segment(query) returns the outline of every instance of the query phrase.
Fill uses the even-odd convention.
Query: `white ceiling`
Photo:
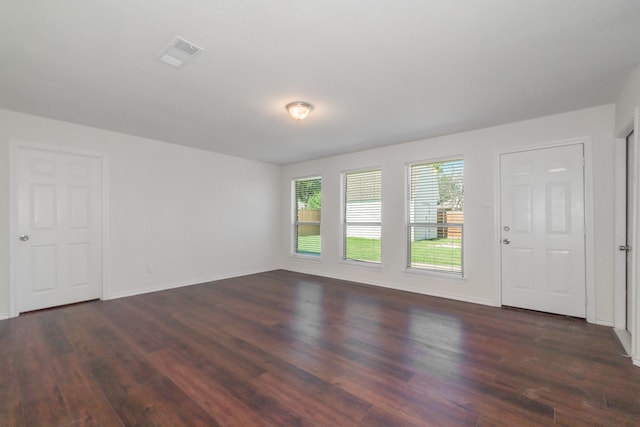
[[[640,0],[315,0],[1,0],[0,5],[0,108],[18,111],[239,156],[283,164],[505,123],[613,102],[633,67],[640,62]],[[157,61],[155,57],[177,34],[204,48],[205,52],[179,70]],[[312,103],[316,109],[306,121],[298,123],[288,117],[283,106],[298,99]]]

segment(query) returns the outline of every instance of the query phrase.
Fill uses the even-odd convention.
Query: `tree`
[[[449,174],[440,174],[439,178],[439,195],[440,193],[439,205],[445,205],[453,210],[462,210],[463,206],[464,196],[463,184],[460,180],[460,178]]]
[[[456,168],[446,167],[452,165],[453,162],[444,163],[440,162],[438,163],[434,163],[432,166],[438,177],[438,182],[439,198],[438,205],[441,206],[445,205],[453,210],[462,210],[464,201],[464,189],[461,175],[457,172]]]
[[[321,208],[321,199],[322,201],[321,191],[320,191],[316,193],[315,193],[307,199],[306,209],[313,210],[320,210]]]
[[[310,198],[316,194],[320,193],[321,189],[321,178],[316,178],[314,179],[297,180],[295,189],[297,201],[307,207]]]

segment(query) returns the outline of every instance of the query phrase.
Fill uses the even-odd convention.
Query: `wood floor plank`
[[[22,427],[26,426],[24,418],[23,409],[21,403],[16,405],[5,405],[4,409],[0,410],[0,427]]]
[[[301,367],[321,378],[327,378],[336,375],[342,362],[338,357],[320,346],[311,345],[299,339],[295,336],[288,335],[269,327],[264,326],[260,322],[243,318],[239,311],[228,311],[221,309],[220,311],[226,313],[227,322],[219,325],[220,329],[229,334],[249,343],[265,352],[283,360],[288,363]],[[195,322],[198,315],[189,312],[188,316]],[[200,322],[207,322],[201,318]]]
[[[515,309],[488,307],[286,271],[279,270],[111,301],[97,301],[31,313],[0,322],[0,426],[123,426],[146,425],[169,426],[438,426],[640,426],[640,370],[622,356],[610,328],[588,324],[581,320]]]
[[[181,389],[168,378],[162,377],[147,385],[142,388],[142,393],[150,397],[163,414],[173,426],[198,427],[216,427],[221,425],[194,401]]]
[[[216,424],[227,426],[249,427],[265,425],[263,419],[249,407],[247,402],[238,399],[218,380],[216,368],[191,364],[184,354],[176,354],[170,350],[162,350],[149,355],[151,362],[159,369],[167,373],[167,377],[183,391],[189,398],[195,402],[214,419]]]
[[[17,363],[18,376],[20,384],[20,396],[26,425],[49,425],[54,426],[65,425],[70,422],[62,393],[51,367],[53,356],[48,345],[44,343],[40,345],[31,345],[18,354]]]
[[[569,410],[562,407],[556,411],[556,416],[555,421],[556,425],[570,427],[578,426],[583,427],[635,427],[639,426],[637,417],[631,417],[627,415],[610,412],[605,412],[597,410],[593,410],[587,407],[581,410]]]
[[[459,426],[475,426],[479,415],[473,408],[466,407],[443,399],[434,398],[425,393],[418,394],[411,391],[406,382],[400,381],[379,380],[368,372],[360,373],[353,372],[344,374],[341,378],[337,380],[336,385],[353,395],[371,403],[385,412],[393,414],[406,422],[411,423],[438,426],[454,425]]]
[[[73,424],[111,426],[121,426],[120,421],[109,401],[104,394],[88,368],[77,354],[73,353],[52,359],[50,362],[53,373],[62,396],[70,423]]]
[[[126,366],[111,360],[96,360],[91,363],[90,369],[100,388],[106,396],[117,415],[124,425],[171,426],[170,422],[157,407],[152,397],[144,392],[144,387],[148,382],[140,382],[128,371]]]
[[[422,420],[419,422],[412,422],[399,417],[391,413],[376,407],[372,407],[370,411],[364,417],[359,425],[369,427],[422,427],[437,426],[437,424],[432,423],[428,420]]]
[[[447,402],[451,405],[456,404],[469,409],[478,414],[490,414],[489,418],[482,416],[478,418],[486,424],[493,419],[508,421],[510,425],[529,426],[554,424],[554,407],[537,401],[519,393],[500,387],[491,381],[470,381],[462,378],[456,382],[444,377],[430,376],[418,373],[409,383],[407,393],[425,396],[430,400]]]
[[[187,317],[174,316],[169,318],[163,316],[160,321],[154,319],[146,321],[137,317],[136,320],[149,334],[155,337],[156,342],[163,342],[162,348],[172,349],[182,353],[187,353],[191,359],[192,363],[199,364],[207,364],[230,371],[237,376],[249,380],[265,372],[264,367],[259,366],[243,358],[220,342],[211,338],[211,325],[204,325],[200,323],[192,324]],[[145,311],[153,309],[150,305],[139,301],[136,305],[136,311]],[[119,323],[122,329],[127,331],[127,335],[132,335],[125,323]],[[138,336],[139,332],[135,330],[133,335],[134,341]],[[126,318],[131,320],[131,315]]]
[[[286,372],[280,369],[269,369],[271,370],[252,381],[252,385],[264,394],[274,397],[303,418],[312,420],[320,425],[353,425],[358,423],[371,408],[371,404],[348,393],[336,386],[322,381],[307,373],[298,369]],[[309,395],[315,397],[312,399],[299,399],[304,395]],[[282,387],[282,384],[287,384],[287,387]]]
[[[0,377],[2,380],[0,390],[0,413],[11,410],[13,410],[20,405],[21,401],[19,382],[17,367],[16,357],[15,353],[6,351],[0,355]]]

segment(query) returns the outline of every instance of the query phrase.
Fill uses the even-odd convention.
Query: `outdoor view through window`
[[[343,226],[344,246],[343,259],[373,263],[381,263],[381,181],[382,177],[380,169],[362,171],[346,172],[344,176],[344,222]]]
[[[463,226],[464,220],[464,188],[463,177],[464,163],[462,159],[425,163],[409,164],[408,195],[408,252],[407,267],[414,269],[432,270],[463,275],[462,256]]]
[[[322,186],[320,177],[315,177],[311,178],[299,179],[294,180],[294,190],[295,194],[294,209],[294,233],[293,252],[296,254],[318,256],[321,254],[321,234],[320,236],[321,224]]]

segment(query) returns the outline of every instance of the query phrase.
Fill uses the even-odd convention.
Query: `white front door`
[[[502,305],[586,318],[584,170],[583,144],[562,146],[500,155],[501,245]]]
[[[99,298],[102,290],[102,190],[102,160],[97,157],[19,146],[16,153],[15,176],[15,186],[17,206],[17,227],[15,259],[15,290],[17,294],[17,313]]]

